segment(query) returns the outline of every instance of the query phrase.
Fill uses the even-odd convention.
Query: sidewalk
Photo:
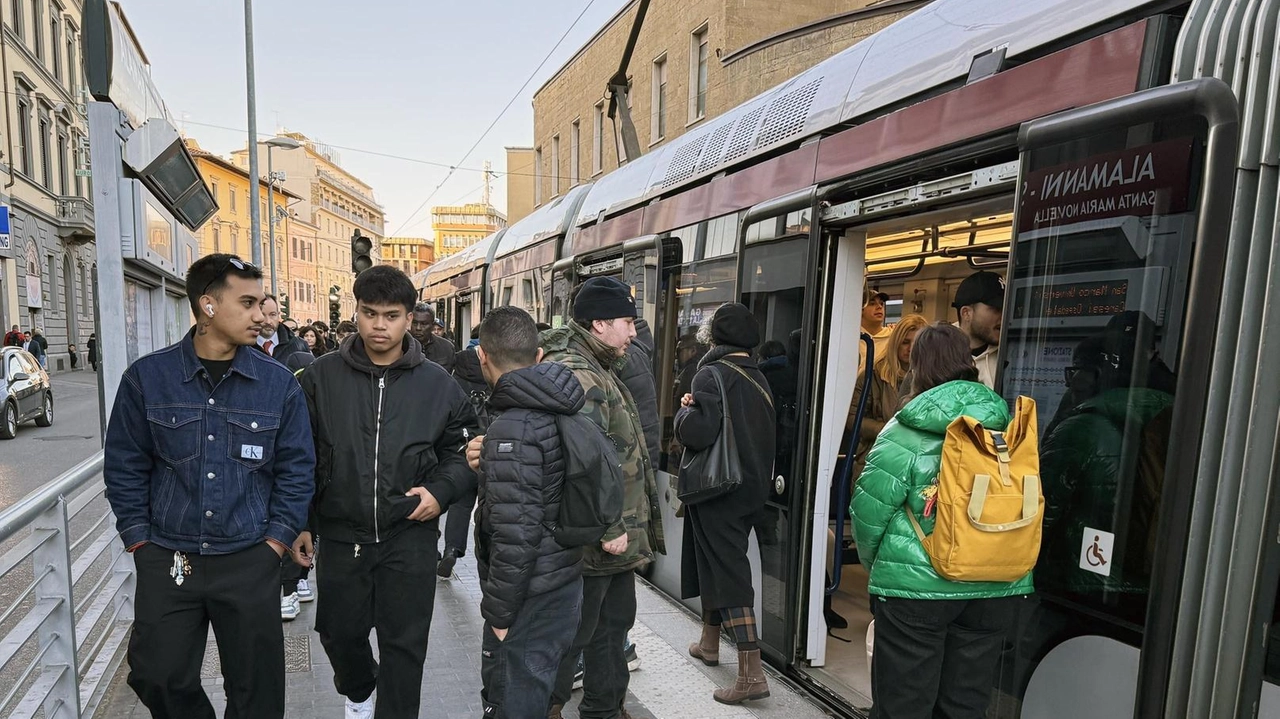
[[[637,719],[808,719],[830,715],[771,674],[771,698],[736,708],[716,703],[710,694],[716,687],[730,684],[736,675],[736,654],[728,641],[722,638],[720,667],[705,667],[688,656],[687,645],[698,637],[699,624],[686,610],[646,584],[638,582],[638,619],[631,635],[643,664],[631,677],[628,711]],[[420,716],[436,719],[481,719],[479,662],[482,621],[479,612],[480,593],[474,560],[470,555],[458,562],[453,579],[439,583],[424,676]],[[287,717],[342,718],[344,700],[334,691],[332,669],[313,629],[315,603],[305,604],[299,618],[285,625],[286,665],[288,688]],[[127,666],[121,666],[97,715],[99,719],[145,718],[149,716],[125,682]],[[225,708],[216,653],[211,635],[203,670],[203,682],[220,716]],[[582,694],[577,691],[563,715],[577,719],[576,706]]]

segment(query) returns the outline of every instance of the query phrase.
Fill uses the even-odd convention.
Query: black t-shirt
[[[198,358],[208,373],[211,383],[215,385],[227,374],[233,362],[233,359],[223,360],[211,360],[203,358]]]

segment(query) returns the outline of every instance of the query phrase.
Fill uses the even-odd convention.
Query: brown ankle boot
[[[707,666],[718,666],[719,648],[720,626],[703,624],[700,641],[690,645],[689,652],[691,656],[700,660]]]
[[[765,698],[770,696],[769,686],[761,662],[760,650],[756,649],[749,651],[738,651],[738,674],[735,684],[729,688],[718,689],[713,692],[713,698],[720,703],[734,705],[740,704],[745,701]]]

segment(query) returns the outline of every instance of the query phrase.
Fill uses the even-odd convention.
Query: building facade
[[[4,178],[0,201],[10,219],[8,234],[0,234],[0,319],[6,332],[15,323],[25,330],[40,327],[49,343],[49,370],[69,370],[69,345],[75,345],[81,356],[94,324],[93,276],[95,265],[94,220],[88,164],[88,135],[84,112],[86,100],[80,43],[82,6],[80,0],[15,0],[0,7],[3,24],[3,100],[7,116],[0,143],[0,171]]]
[[[393,237],[385,239],[382,246],[381,263],[393,265],[411,277],[416,273],[426,269],[434,262],[435,250],[433,242],[425,238],[407,237]]]
[[[288,243],[289,286],[286,292],[289,298],[290,316],[302,324],[324,318],[327,323],[327,287],[323,300],[321,297],[317,248],[320,238],[319,228],[295,211],[290,211],[284,222],[286,239]]]
[[[505,215],[486,203],[471,203],[461,206],[438,206],[432,208],[434,253],[437,260],[450,256],[507,226],[507,219]]]
[[[518,222],[534,210],[534,147],[506,147],[506,167],[507,213],[508,222],[512,224]]]
[[[201,256],[216,252],[235,254],[246,260],[252,257],[252,226],[250,208],[252,187],[246,170],[228,160],[202,149],[195,140],[187,139],[187,146],[206,184],[219,207],[218,211],[198,232]],[[278,292],[287,292],[289,275],[286,239],[283,222],[291,205],[303,198],[279,185],[273,188],[272,200],[275,211],[269,214],[267,210],[268,186],[264,180],[260,178],[260,236],[265,287],[269,293],[272,286],[273,273],[269,243],[271,236],[268,224],[268,217],[275,217],[275,261],[274,276]]]
[[[338,287],[342,319],[354,316],[355,302],[351,290],[354,280],[351,268],[350,240],[357,230],[372,240],[374,263],[378,262],[384,237],[385,212],[376,200],[372,188],[341,167],[338,155],[330,148],[299,133],[285,132],[281,136],[296,140],[301,146],[295,149],[271,148],[273,170],[285,172],[284,186],[302,198],[289,215],[300,217],[315,226],[316,298],[324,308],[321,319],[328,323],[328,295],[332,287]],[[248,167],[248,149],[233,153],[233,162],[242,167]],[[260,169],[268,166],[268,147],[261,141],[258,147]]]
[[[652,0],[627,71],[631,81],[630,112],[644,153],[674,139],[880,30],[929,0],[795,0],[785,3],[762,0]],[[523,189],[509,180],[509,206],[541,206],[569,189],[619,167],[619,158],[626,160],[616,123],[608,117],[607,82],[618,68],[634,21],[638,0],[631,0],[534,94],[533,200],[513,196]]]

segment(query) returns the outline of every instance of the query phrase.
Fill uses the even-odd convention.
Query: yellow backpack
[[[1013,422],[1003,431],[988,430],[972,417],[958,417],[947,428],[942,451],[940,469],[936,484],[925,490],[927,517],[931,509],[937,513],[933,533],[926,536],[908,502],[906,514],[939,575],[953,581],[1013,582],[1025,576],[1036,563],[1040,549],[1044,500],[1041,490],[1036,405],[1030,397],[1018,397]]]

